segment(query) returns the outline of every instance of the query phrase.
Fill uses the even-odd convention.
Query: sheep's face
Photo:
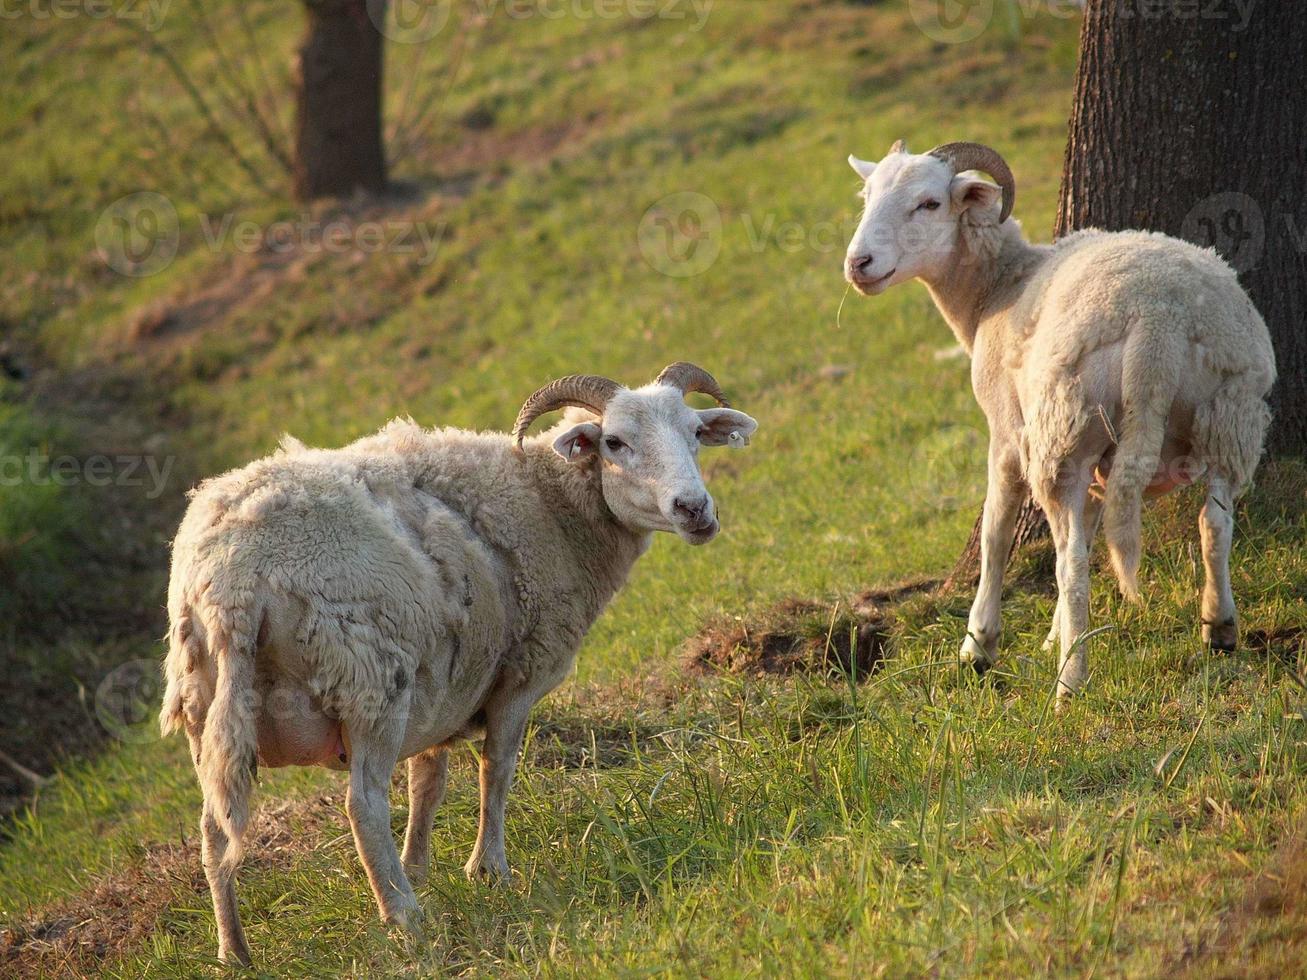
[[[849,158],[850,165],[863,180],[864,214],[847,251],[844,268],[846,280],[863,295],[876,295],[891,286],[917,277],[929,282],[946,275],[955,262],[959,223],[970,209],[994,210],[993,220],[997,220],[1002,195],[998,186],[973,174],[954,175],[951,165],[930,154],[914,154],[895,150],[878,163]]]
[[[699,467],[698,454],[701,446],[745,445],[758,426],[754,419],[740,412],[723,408],[696,410],[685,404],[682,393],[673,387],[655,384],[636,390],[622,390],[610,400],[602,419],[576,424],[555,439],[554,450],[567,461],[588,466],[599,461],[604,499],[619,523],[640,532],[671,531],[693,545],[703,545],[715,537],[720,527],[713,499],[707,491]]]

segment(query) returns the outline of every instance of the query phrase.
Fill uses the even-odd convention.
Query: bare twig
[[[190,198],[199,206],[203,192],[199,182],[194,178],[197,172],[206,182],[215,186],[231,197],[235,197],[236,193],[229,183],[213,170],[201,154],[194,154],[186,147],[179,144],[165,122],[151,110],[137,102],[129,105],[128,110],[136,116],[140,124],[152,131],[157,139],[167,150],[171,158],[181,163],[174,168],[185,182]]]
[[[235,5],[240,24],[250,51],[261,89],[260,100],[268,103],[267,113],[275,122],[285,146],[290,146],[292,142],[291,134],[282,117],[277,111],[276,107],[278,103],[277,95],[261,54],[261,48],[258,37],[248,16],[245,3],[239,3]]]
[[[392,157],[392,162],[398,161],[414,147],[419,139],[427,134],[429,123],[426,117],[427,111],[432,105],[445,103],[461,70],[463,62],[471,47],[471,38],[473,34],[470,25],[471,15],[465,15],[462,21],[462,29],[459,34],[459,42],[451,62],[451,67],[443,91],[420,107],[411,124],[400,129],[398,125]],[[483,28],[487,20],[483,18],[481,22]]]
[[[21,777],[37,788],[41,788],[52,782],[52,778],[42,776],[18,762],[4,750],[0,749],[0,760]]]
[[[205,5],[198,0],[191,0],[191,7],[203,33],[215,54],[220,69],[219,76],[226,75],[225,81],[234,92],[221,89],[230,111],[249,125],[271,157],[278,163],[287,174],[292,173],[293,167],[289,154],[279,142],[263,115],[251,89],[247,86],[243,71],[238,71],[235,65],[227,55],[209,18]]]
[[[160,58],[181,85],[199,112],[211,133],[216,137],[261,193],[268,194],[269,189],[258,169],[243,155],[230,135],[219,122],[209,104],[172,51],[162,44],[143,26],[128,18],[111,18],[113,23],[131,32],[144,43],[151,53]]]

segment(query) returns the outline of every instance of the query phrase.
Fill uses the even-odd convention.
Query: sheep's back
[[[175,544],[170,606],[177,616],[185,605],[259,610],[261,657],[274,661],[279,672],[302,678],[326,707],[343,717],[376,709],[395,695],[398,675],[411,676],[424,661],[450,685],[459,681],[445,661],[456,645],[464,652],[489,651],[501,645],[507,620],[496,562],[460,516],[439,500],[414,489],[409,462],[396,454],[306,450],[279,454],[202,484],[193,498]]]
[[[1130,332],[1140,328],[1167,332],[1194,348],[1198,365],[1208,367],[1213,376],[1247,372],[1266,376],[1267,389],[1274,374],[1274,361],[1268,330],[1231,269],[1215,252],[1160,233],[1134,231],[1112,232],[1089,230],[1069,235],[1055,246],[1015,312],[1012,324],[1023,342],[1025,365],[1041,371],[1074,370],[1087,356],[1123,343]]]

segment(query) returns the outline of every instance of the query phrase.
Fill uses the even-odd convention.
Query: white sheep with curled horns
[[[1209,492],[1199,520],[1206,580],[1201,602],[1202,636],[1214,647],[1231,650],[1237,642],[1236,610],[1228,576],[1234,502],[1249,484],[1261,455],[1270,414],[1265,399],[1275,379],[1275,360],[1267,328],[1230,267],[1214,252],[1159,233],[1080,231],[1050,245],[1030,245],[1012,215],[1016,180],[998,152],[977,143],[951,143],[914,155],[899,140],[878,164],[849,157],[863,184],[864,214],[847,251],[843,273],[853,288],[870,297],[908,279],[921,279],[971,359],[973,389],[989,424],[988,484],[981,529],[981,578],[960,657],[981,671],[996,661],[1002,584],[1017,513],[1027,488],[1046,513],[1057,553],[1058,607],[1047,646],[1059,641],[1058,703],[1083,686],[1089,669],[1083,639],[1088,625],[1089,547],[1103,516],[1108,547],[1122,593],[1137,599],[1141,500],[1202,479]]]
[[[222,960],[250,964],[250,951],[238,915],[235,880],[257,766],[320,765],[350,772],[346,811],[384,922],[416,931],[422,914],[410,882],[426,876],[433,811],[444,795],[449,746],[483,733],[480,827],[466,873],[505,876],[504,810],[529,710],[568,675],[583,637],[659,530],[702,546],[720,531],[714,502],[704,486],[697,459],[700,446],[744,445],[757,428],[753,418],[731,409],[713,376],[692,364],[670,365],[653,384],[632,390],[595,375],[566,377],[539,390],[523,406],[512,435],[422,428],[402,420],[341,450],[312,450],[288,439],[275,455],[206,482],[196,490],[174,543],[169,595],[170,637],[161,725],[165,733],[185,729],[204,799],[201,821],[204,867],[213,899]],[[402,861],[391,835],[388,796],[392,770],[408,758],[410,809]],[[567,407],[571,416],[540,437],[524,438],[538,416]],[[694,411],[683,400],[689,391],[711,395],[722,407]]]

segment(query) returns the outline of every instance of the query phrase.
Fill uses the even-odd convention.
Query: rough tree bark
[[[382,97],[383,39],[377,25],[386,5],[373,0],[304,0],[308,26],[299,53],[296,106],[294,173],[294,194],[302,202],[322,197],[350,195],[359,189],[378,194],[388,186],[382,132]]]
[[[1307,171],[1307,20],[1295,4],[1241,4],[1226,0],[1196,4],[1188,0],[1088,0],[1081,33],[1080,54],[1055,236],[1086,227],[1157,230],[1216,248],[1232,265],[1271,329],[1281,379],[1272,394],[1274,420],[1268,441],[1272,453],[1300,455],[1307,451],[1307,199],[1298,176]],[[950,580],[960,582],[973,579],[978,569],[979,520]],[[1043,517],[1031,501],[1021,513],[1017,546],[1042,535]]]

